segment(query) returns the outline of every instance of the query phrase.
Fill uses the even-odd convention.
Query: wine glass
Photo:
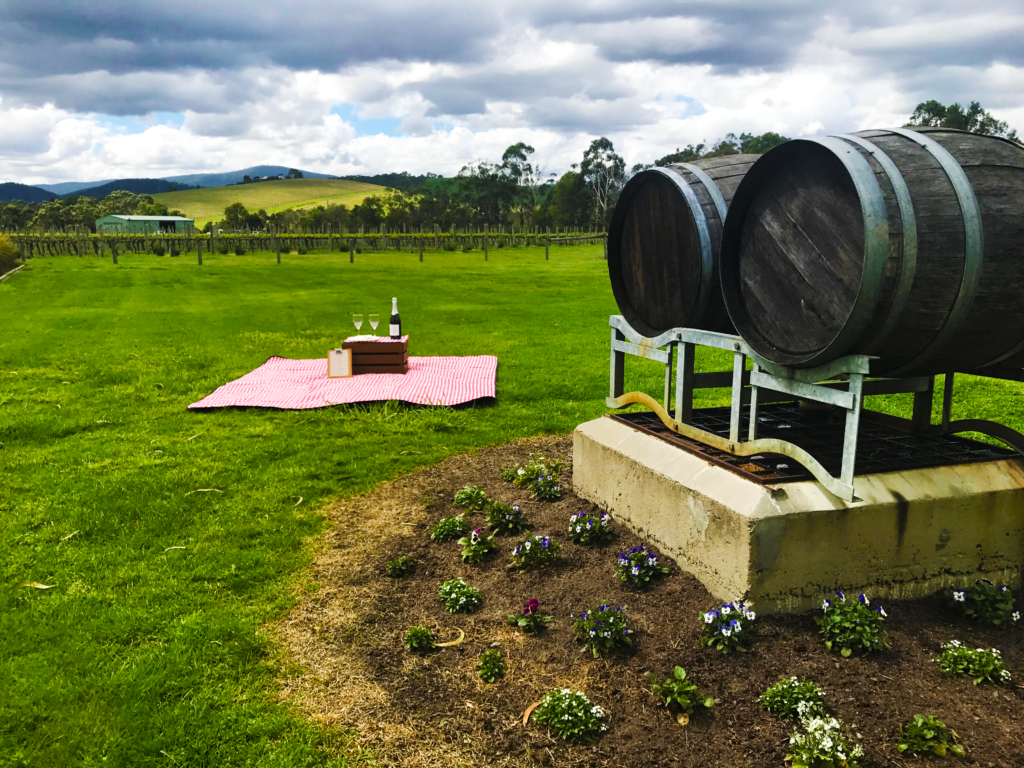
[[[353,323],[358,333],[363,322],[363,315],[360,313],[356,313],[352,315]]]
[[[369,323],[374,332],[374,336],[379,323],[380,318],[378,313],[373,313],[369,315]]]

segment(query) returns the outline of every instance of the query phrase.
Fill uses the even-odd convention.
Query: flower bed
[[[792,676],[821,688],[825,714],[842,722],[847,741],[864,747],[863,767],[907,765],[897,746],[901,726],[913,712],[934,715],[960,736],[969,758],[1010,766],[1024,750],[1021,690],[1012,685],[974,685],[970,678],[953,678],[933,662],[942,644],[957,638],[1000,650],[1016,684],[1024,661],[1024,631],[966,621],[944,595],[908,603],[871,598],[870,609],[882,602],[889,646],[847,658],[827,648],[812,615],[781,617],[757,613],[748,653],[724,653],[701,644],[705,614],[723,604],[672,564],[673,575],[635,591],[616,576],[618,553],[628,546],[650,544],[613,520],[617,536],[611,543],[582,545],[566,538],[568,519],[582,510],[598,516],[601,512],[571,494],[571,462],[567,461],[560,478],[566,497],[559,501],[530,502],[530,491],[498,480],[500,469],[526,461],[531,452],[564,458],[570,442],[547,439],[453,458],[344,505],[333,519],[340,544],[363,532],[374,561],[366,566],[366,548],[326,547],[316,580],[337,590],[335,613],[311,596],[289,617],[305,635],[293,647],[330,685],[310,686],[310,699],[347,714],[337,725],[358,728],[359,743],[377,751],[387,763],[413,766],[486,764],[498,757],[507,765],[566,764],[656,766],[705,764],[783,766],[793,732],[808,733],[801,723],[772,714],[757,700],[773,685]],[[560,540],[561,558],[557,567],[509,569],[511,550],[525,535],[495,537],[499,552],[478,564],[463,564],[458,542],[433,543],[428,537],[436,521],[465,510],[453,504],[454,493],[467,485],[484,488],[490,498],[507,505],[522,504],[533,532]],[[551,690],[579,691],[603,711],[606,730],[591,744],[569,743],[532,717],[524,727],[522,713]],[[597,659],[576,637],[575,616],[604,602],[625,607],[637,639],[635,647]],[[677,665],[714,706],[697,706],[683,728],[643,674],[653,671],[662,685]],[[449,614],[437,598],[441,582],[460,575],[481,593],[479,612]],[[418,656],[403,649],[403,633],[412,625],[430,626],[440,644],[466,632],[463,643]],[[494,683],[484,683],[477,670],[483,652],[500,650],[507,673]],[[530,635],[517,624],[532,599],[551,620],[541,633]],[[401,554],[413,558],[417,567],[404,579],[385,578],[383,565]],[[485,512],[468,511],[469,530],[486,527]],[[385,492],[405,494],[402,502],[382,503]],[[363,717],[351,701],[372,701]],[[372,534],[390,530],[392,538],[374,543]]]

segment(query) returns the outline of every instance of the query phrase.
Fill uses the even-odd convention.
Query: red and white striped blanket
[[[410,357],[407,374],[362,374],[347,378],[327,378],[327,358],[298,360],[274,357],[255,370],[222,386],[206,397],[190,405],[191,409],[243,406],[285,409],[310,409],[339,404],[395,400],[422,405],[457,405],[479,399],[496,397],[497,356],[440,357]]]

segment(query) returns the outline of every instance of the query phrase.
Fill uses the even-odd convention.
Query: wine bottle
[[[395,339],[399,339],[402,337],[400,316],[397,307],[397,298],[392,298],[392,311],[390,321],[390,338]]]

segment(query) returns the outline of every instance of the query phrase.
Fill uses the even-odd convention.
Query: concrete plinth
[[[1015,459],[857,476],[855,486],[859,501],[849,503],[834,497],[813,481],[764,486],[614,420],[601,418],[579,425],[574,434],[573,475],[575,493],[609,511],[616,521],[649,539],[684,570],[696,576],[717,599],[728,600],[745,595],[763,612],[799,612],[820,606],[823,595],[836,587],[877,597],[902,599],[924,596],[950,586],[965,586],[982,577],[1017,588],[1024,563],[1024,467]]]

